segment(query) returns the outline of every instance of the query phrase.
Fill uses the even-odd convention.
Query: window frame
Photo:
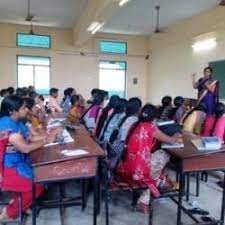
[[[99,52],[102,54],[117,55],[127,55],[128,51],[128,43],[124,41],[107,40],[99,40]],[[116,43],[120,43],[125,44],[126,48],[126,49],[125,53],[113,52],[101,51],[101,43],[103,42],[108,43],[106,42]]]
[[[112,62],[125,63],[125,69],[113,69],[116,70],[123,70],[125,73],[125,81],[124,94],[124,98],[127,98],[127,86],[128,88],[127,81],[128,81],[127,74],[127,61],[123,60],[99,60],[98,66],[99,70],[100,73],[100,71],[101,69],[106,70],[111,70],[106,68],[100,68],[100,63],[103,62]],[[100,78],[98,78],[99,80],[99,86],[100,84]],[[97,75],[99,76],[101,74]]]
[[[46,33],[46,35],[42,34],[34,34],[34,36],[37,35],[35,36],[40,36],[49,37],[49,47],[43,47],[27,46],[23,46],[19,45],[18,40],[18,36],[19,34],[26,35],[32,35],[32,34],[21,32],[17,32],[16,35],[16,46],[20,48],[30,48],[41,49],[45,49],[47,50],[52,48],[52,40],[51,35],[47,35]]]
[[[44,58],[48,58],[49,60],[50,65],[48,66],[49,68],[49,89],[50,91],[52,80],[52,60],[50,56],[45,56],[35,55],[31,55],[17,54],[16,57],[17,78],[17,89],[18,87],[19,82],[18,73],[18,65],[28,65],[28,64],[18,64],[18,61],[19,57],[29,57]],[[33,66],[33,70],[35,66],[38,66],[34,64],[29,64],[30,65]],[[48,96],[50,94],[44,94],[44,96]],[[33,76],[35,75],[33,72]]]

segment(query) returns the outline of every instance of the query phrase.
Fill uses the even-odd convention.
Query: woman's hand
[[[192,85],[195,90],[197,87],[196,78],[197,74],[195,73],[194,73],[190,76],[192,76]]]

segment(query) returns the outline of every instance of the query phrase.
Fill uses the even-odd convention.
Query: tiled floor
[[[135,212],[131,206],[131,200],[129,194],[116,193],[112,195],[110,206],[110,225],[147,225],[148,220],[148,216],[143,214],[139,212]],[[210,211],[210,215],[216,218],[220,215],[220,211],[222,191],[216,184],[217,179],[211,176],[210,175],[208,183],[202,182],[200,186],[201,194],[199,198],[192,196],[190,198],[190,202],[197,201],[200,207],[206,210]],[[176,215],[177,207],[171,200],[167,199],[163,199],[155,202],[154,205],[154,225],[172,225],[176,224]],[[92,225],[93,200],[91,195],[88,199],[87,209],[82,213],[80,206],[75,206],[66,208],[66,212],[65,225]],[[37,225],[60,225],[59,209],[49,209],[47,210],[42,210],[39,215],[37,219]],[[69,194],[79,193],[79,185],[73,182],[68,184],[67,189]],[[105,225],[104,208],[104,203],[102,200],[102,208],[101,213],[98,218],[98,225]],[[182,218],[185,225],[186,224],[194,224],[185,214]],[[194,178],[191,178],[192,180],[191,188],[193,193],[195,187],[194,182]],[[31,224],[31,218],[29,217],[26,222],[27,225]],[[184,204],[191,209],[191,205],[184,201]]]

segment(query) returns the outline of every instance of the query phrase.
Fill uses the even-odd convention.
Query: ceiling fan
[[[156,25],[154,31],[154,33],[165,33],[165,29],[160,27],[160,6],[158,5],[155,6],[156,16]]]
[[[221,6],[225,6],[225,0],[220,0],[219,5]]]

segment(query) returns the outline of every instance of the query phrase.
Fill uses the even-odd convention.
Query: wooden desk
[[[194,145],[190,141],[191,137],[185,134],[184,139],[184,148],[176,149],[167,149],[166,151],[171,155],[172,159],[178,162],[179,178],[179,191],[178,204],[177,221],[177,225],[182,225],[181,218],[181,210],[185,208],[182,207],[182,197],[184,192],[185,180],[185,175],[192,172],[219,170],[225,171],[225,147],[218,151],[200,151],[196,149]],[[223,190],[221,217],[219,221],[218,219],[218,224],[223,225],[224,223],[224,218],[225,196],[225,187]],[[199,222],[196,218],[192,218],[195,222]],[[215,222],[211,223],[205,223],[206,224],[215,224]],[[225,175],[224,177],[224,185],[225,183]]]
[[[46,147],[44,147],[36,151],[31,153],[31,162],[33,169],[34,176],[33,177],[33,225],[37,224],[36,223],[36,213],[35,188],[35,183],[49,183],[62,181],[67,180],[75,179],[94,178],[95,183],[94,188],[94,215],[93,224],[96,225],[97,223],[97,196],[98,176],[97,172],[98,168],[98,158],[105,155],[103,151],[97,144],[90,136],[83,126],[79,126],[81,127],[71,134],[74,139],[74,142],[62,145],[58,145]],[[88,154],[77,156],[71,156],[69,157],[62,154],[60,152],[65,149],[82,149],[87,150]]]

